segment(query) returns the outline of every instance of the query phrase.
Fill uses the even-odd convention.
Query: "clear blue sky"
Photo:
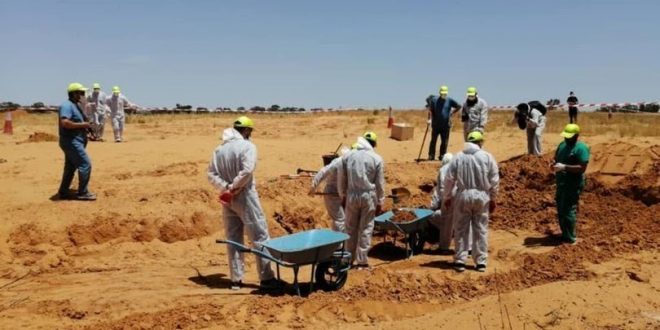
[[[557,98],[564,100],[569,90],[574,90],[583,102],[657,101],[660,97],[660,0],[647,0],[461,1],[313,1],[309,0],[291,1],[204,1],[144,0],[62,1],[0,0],[0,42],[0,99],[26,104],[37,101],[58,104],[66,98],[65,89],[69,82],[78,81],[88,85],[98,80],[107,92],[113,84],[119,85],[128,98],[142,106],[173,106],[176,102],[209,107],[221,106],[284,105],[311,107],[361,106],[366,107],[421,107],[426,96],[437,91],[440,84],[447,84],[453,97],[462,101],[466,87],[474,85],[490,104],[510,104],[525,100]]]

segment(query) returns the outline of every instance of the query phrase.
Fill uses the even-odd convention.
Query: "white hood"
[[[244,140],[243,136],[236,130],[233,128],[228,128],[223,131],[222,139],[224,144],[236,140]]]
[[[358,137],[357,142],[358,146],[357,150],[363,150],[372,151],[374,150],[370,143],[363,137]]]
[[[464,147],[463,153],[468,154],[474,154],[482,149],[477,144],[469,142],[465,142]]]

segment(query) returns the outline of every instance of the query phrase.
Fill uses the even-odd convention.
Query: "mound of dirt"
[[[170,243],[202,237],[219,230],[219,223],[214,217],[202,212],[195,212],[188,216],[174,216],[172,220],[154,219],[136,219],[130,216],[124,219],[118,214],[108,214],[97,218],[90,223],[84,224],[75,224],[68,226],[63,232],[53,232],[47,228],[40,227],[32,223],[24,224],[20,226],[11,233],[8,240],[14,247],[27,246],[36,246],[40,244],[48,244],[53,246],[70,247],[78,247],[95,244],[102,244],[110,241],[135,242],[147,242],[157,239],[166,243]]]
[[[414,212],[408,211],[396,211],[395,210],[394,215],[390,220],[393,222],[398,223],[404,223],[412,221],[416,219],[417,218]]]
[[[43,132],[36,132],[32,134],[26,139],[20,143],[32,143],[47,142],[51,142],[58,141],[59,140],[58,136],[51,134]]]
[[[618,184],[618,181],[629,175],[636,175],[640,176],[648,172],[660,159],[660,145],[654,145],[646,148],[620,141],[614,143],[592,146],[592,155],[587,173],[596,173],[602,183],[610,185]]]
[[[295,207],[284,209],[278,212],[275,212],[272,219],[279,224],[287,233],[292,233],[317,228],[329,228],[331,223],[324,221],[320,221],[321,218],[320,213],[326,210],[321,211],[304,206],[302,207]]]
[[[145,176],[158,177],[168,175],[175,175],[194,176],[198,175],[199,171],[200,165],[195,162],[190,161],[188,162],[183,162],[175,163],[159,167],[154,170],[150,171],[146,171],[138,173],[138,175]]]

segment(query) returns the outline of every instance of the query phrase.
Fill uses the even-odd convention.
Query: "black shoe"
[[[69,193],[57,193],[54,197],[53,199],[56,200],[72,200],[76,199],[74,195]]]
[[[232,281],[230,287],[231,290],[240,290],[242,286],[242,281],[235,281],[237,282]]]
[[[445,249],[439,248],[437,251],[438,254],[441,255],[447,256],[448,255],[454,255],[455,253],[456,252],[450,249]]]
[[[268,290],[281,288],[284,286],[284,282],[280,281],[275,278],[271,278],[273,279],[266,280],[262,280],[260,283],[260,288],[263,289]]]
[[[80,194],[76,196],[76,200],[85,201],[95,201],[97,198],[96,194],[95,194],[88,192],[84,194]]]
[[[431,161],[435,160],[435,156],[433,155],[429,155],[428,158],[429,161]]]
[[[481,272],[485,272],[486,270],[486,265],[484,264],[477,264],[476,267],[476,271]]]
[[[454,262],[453,265],[454,270],[455,270],[460,273],[464,272],[465,270],[465,264],[457,262]]]

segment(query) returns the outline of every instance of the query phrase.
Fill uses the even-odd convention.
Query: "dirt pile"
[[[634,200],[638,200],[648,206],[654,205],[660,203],[660,161],[656,161],[648,171],[640,175],[636,174],[629,175],[619,182],[614,190]]]
[[[204,166],[195,162],[189,161],[187,162],[182,162],[161,166],[153,170],[140,172],[139,171],[138,175],[145,176],[158,177],[168,175],[174,175],[195,176],[200,173],[200,167]]]
[[[110,242],[147,242],[155,240],[170,243],[204,237],[220,229],[215,217],[203,212],[195,212],[188,216],[176,216],[169,220],[154,218],[138,219],[130,216],[123,218],[118,214],[111,214],[98,217],[89,224],[72,224],[62,231],[53,231],[46,227],[31,223],[23,224],[10,233],[8,241],[13,255],[25,265],[31,265],[37,263],[43,258],[52,257],[53,253],[58,257],[76,255],[76,248]]]
[[[520,229],[533,230],[545,233],[554,228],[556,221],[554,172],[550,169],[551,155],[540,157],[525,155],[500,164],[500,181],[499,194],[497,198],[498,208],[495,213],[491,215],[490,222],[491,228],[500,229]]]
[[[29,135],[29,137],[25,140],[19,143],[32,143],[47,142],[51,142],[58,141],[59,140],[58,136],[51,134],[43,132],[36,132],[34,133]]]
[[[408,211],[396,211],[395,209],[394,216],[390,219],[392,222],[399,223],[404,223],[412,221],[416,219],[417,218],[414,212]]]

